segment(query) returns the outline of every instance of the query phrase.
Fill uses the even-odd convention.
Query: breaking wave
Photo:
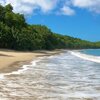
[[[38,60],[35,60],[31,62],[31,65],[23,65],[19,70],[13,71],[9,73],[1,73],[0,75],[0,79],[4,79],[6,77],[4,76],[11,75],[15,75],[13,74],[17,75],[22,73],[30,68],[30,66],[36,66],[36,63],[40,61],[41,58],[42,60],[42,57],[39,57]]]
[[[85,55],[83,59],[81,59],[80,55],[82,56],[86,54],[82,54],[77,51],[67,51],[63,53],[62,54],[44,57],[38,58],[29,65],[25,65],[17,71],[14,71],[10,73],[1,73],[0,76],[0,100],[100,100],[100,63],[96,63],[86,60],[85,60]],[[78,55],[78,57],[75,56]]]
[[[79,57],[86,60],[98,63],[100,63],[100,56],[94,56],[85,54],[78,51],[68,51],[73,55]]]

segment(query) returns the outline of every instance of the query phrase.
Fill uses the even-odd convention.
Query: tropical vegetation
[[[9,4],[4,7],[5,6],[0,5],[0,48],[14,49],[17,50],[39,50],[43,49],[47,50],[60,49],[75,49],[92,48],[100,48],[100,42],[91,42],[68,36],[55,33],[53,33],[50,29],[45,26],[39,25],[31,25],[27,24],[25,20],[24,15],[18,13],[14,13],[13,11],[13,7]]]

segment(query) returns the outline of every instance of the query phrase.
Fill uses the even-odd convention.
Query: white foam
[[[4,79],[4,75],[2,74],[0,74],[0,80]]]
[[[22,68],[16,71],[14,71],[10,73],[4,73],[0,74],[0,79],[4,79],[6,75],[7,77],[9,75],[18,74],[16,75],[20,74],[29,69],[29,66],[36,66],[36,63],[40,61],[41,57],[39,60],[32,61],[31,64],[32,65],[23,65]]]
[[[83,59],[88,60],[93,62],[100,63],[100,57],[98,55],[98,57],[90,55],[88,55],[81,53],[77,51],[68,51],[73,55],[79,57]]]
[[[80,98],[91,98],[100,97],[100,93],[94,93],[88,94],[90,93],[86,93],[82,92],[84,93],[80,92],[75,92],[77,93],[70,93],[66,95],[67,97]]]

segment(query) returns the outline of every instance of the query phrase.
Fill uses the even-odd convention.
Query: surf
[[[100,56],[86,55],[88,54],[81,53],[81,52],[77,50],[72,50],[74,51],[69,51],[72,55],[76,56],[85,60],[92,61],[93,62],[100,63]]]

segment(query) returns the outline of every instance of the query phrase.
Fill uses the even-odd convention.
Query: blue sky
[[[76,37],[87,40],[94,41],[100,41],[100,0],[18,0],[0,0],[0,2],[3,6],[4,5],[11,3],[14,9],[15,14],[16,13],[19,13],[24,14],[26,19],[29,24],[40,24],[48,26],[53,32],[62,34],[69,35],[75,37]]]
[[[57,33],[69,35],[74,37],[78,37],[79,38],[88,40],[93,41],[100,41],[100,16],[98,15],[94,15],[90,13],[87,11],[82,10],[78,9],[77,12],[78,13],[73,16],[57,15],[49,14],[51,15],[46,15],[40,14],[34,15],[30,17],[27,18],[27,22],[31,24],[40,24],[48,26],[52,31]]]

